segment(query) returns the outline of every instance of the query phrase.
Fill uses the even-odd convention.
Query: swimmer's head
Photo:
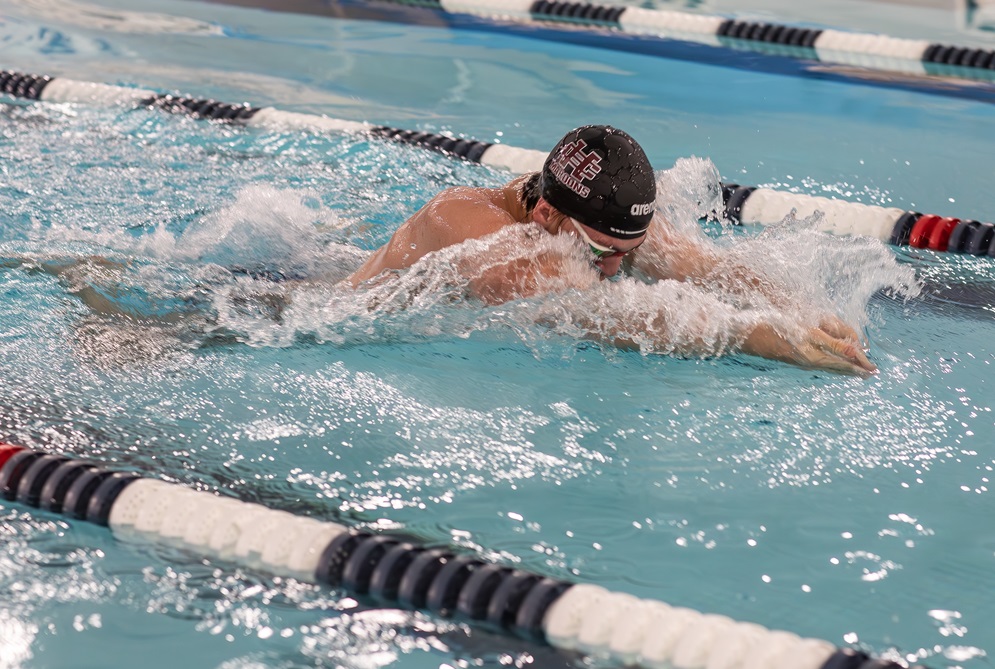
[[[559,211],[591,228],[616,239],[636,239],[647,231],[655,209],[656,186],[653,170],[643,150],[629,134],[610,126],[592,125],[578,128],[566,134],[548,155],[541,173],[541,196]]]

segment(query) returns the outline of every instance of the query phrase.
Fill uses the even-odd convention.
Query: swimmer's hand
[[[877,371],[877,367],[869,361],[856,337],[835,337],[820,327],[808,329],[800,341],[794,342],[788,340],[769,325],[763,323],[753,329],[742,346],[743,352],[762,357],[790,363],[806,368],[818,369],[859,376],[866,378]]]
[[[865,340],[858,333],[855,329],[833,314],[826,314],[819,322],[819,329],[835,339],[850,340],[866,344]]]

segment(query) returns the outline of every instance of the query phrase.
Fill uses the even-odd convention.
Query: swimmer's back
[[[507,225],[518,222],[516,207],[519,189],[517,180],[501,188],[484,188],[456,187],[445,190],[437,195],[399,227],[389,242],[371,255],[367,260],[348,280],[355,286],[386,271],[407,269],[425,255],[462,242],[494,233]]]

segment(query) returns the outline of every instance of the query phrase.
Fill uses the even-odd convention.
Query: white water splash
[[[714,212],[722,210],[722,195],[719,172],[716,166],[708,159],[693,156],[679,159],[671,169],[658,171],[656,177],[657,194],[656,203],[658,211],[673,225],[686,234],[702,235],[698,221],[709,216]]]
[[[573,235],[549,235],[533,224],[510,226],[493,235],[430,253],[408,270],[384,274],[356,290],[338,283],[361,265],[367,253],[343,241],[340,230],[353,224],[322,205],[314,192],[255,185],[244,188],[232,204],[196,220],[178,237],[163,227],[136,239],[121,233],[51,230],[49,237],[85,239],[143,259],[108,277],[107,266],[94,266],[93,274],[75,273],[76,285],[119,283],[111,293],[148,296],[144,304],[162,303],[167,306],[128,306],[128,313],[147,311],[152,318],[180,303],[184,314],[198,313],[196,328],[207,333],[222,333],[254,346],[289,346],[303,337],[340,344],[444,336],[466,337],[494,329],[510,332],[536,351],[549,338],[587,339],[635,347],[644,353],[716,356],[735,350],[754,324],[766,322],[791,337],[829,312],[859,327],[867,324],[866,304],[876,291],[887,288],[907,296],[915,293],[912,270],[900,267],[884,244],[871,239],[834,237],[815,231],[813,221],[788,221],[750,237],[725,228],[717,239],[708,239],[697,222],[721,203],[717,169],[708,160],[689,157],[659,175],[658,208],[675,229],[708,246],[723,259],[713,272],[696,283],[644,282],[632,277],[602,282],[585,249]],[[491,275],[513,265],[503,296],[485,295],[492,308],[475,298]],[[762,275],[766,288],[762,292],[731,278],[744,273]]]
[[[757,306],[775,315],[789,305],[798,322],[812,321],[822,314],[834,314],[859,328],[868,325],[866,306],[874,293],[885,289],[907,300],[919,296],[920,288],[913,269],[898,265],[890,249],[883,242],[867,237],[835,237],[819,231],[820,212],[802,220],[790,215],[778,225],[767,226],[754,236],[736,235],[736,226],[725,225],[718,239],[708,240],[698,221],[723,210],[719,171],[709,159],[692,157],[679,159],[671,169],[659,172],[657,176],[657,208],[674,228],[721,252],[723,261],[705,285],[724,300],[745,307]],[[722,270],[739,266],[765,279],[771,290],[785,298],[772,304],[761,296],[726,278],[729,272]]]
[[[208,263],[231,268],[279,271],[284,274],[305,275],[332,270],[341,259],[342,248],[329,249],[326,245],[328,232],[341,229],[349,223],[331,210],[320,205],[317,193],[309,191],[281,190],[265,184],[243,188],[233,204],[194,221],[178,238],[161,228],[137,246],[136,251],[174,261]],[[355,258],[364,255],[357,249],[352,249],[351,256]]]

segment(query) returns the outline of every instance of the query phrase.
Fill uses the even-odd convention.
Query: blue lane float
[[[407,537],[358,532],[336,523],[324,522],[103,466],[0,442],[0,495],[5,500],[108,527],[115,535],[176,542],[199,554],[280,575],[337,587],[379,603],[426,611],[445,618],[459,618],[564,650],[609,657],[624,664],[649,669],[764,669],[781,666],[797,669],[900,669],[902,665],[829,643],[668,604],[586,584],[575,584],[491,563],[445,549],[422,546]]]
[[[149,90],[0,70],[0,92],[18,98],[46,102],[75,103],[108,106],[119,105],[154,108],[212,121],[255,127],[353,134],[403,143],[518,174],[540,170],[547,156],[546,152],[427,132],[407,130],[310,114],[287,112],[272,107],[258,108],[247,104],[235,105],[212,100],[162,94]],[[724,182],[722,188],[725,216],[734,223],[768,225],[781,223],[791,216],[801,219],[820,213],[817,229],[830,233],[869,236],[894,245],[981,256],[995,256],[995,226],[989,223],[826,198]],[[935,228],[939,220],[945,221],[941,227]]]

